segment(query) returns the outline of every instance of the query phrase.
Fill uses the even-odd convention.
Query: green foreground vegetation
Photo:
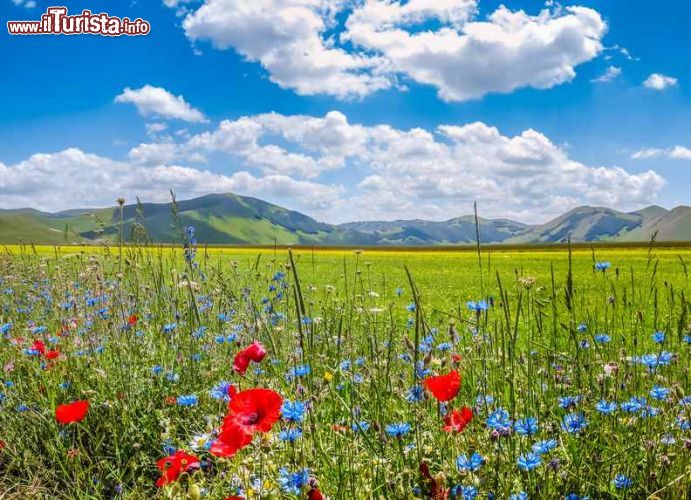
[[[0,366],[4,368],[0,393],[0,490],[18,498],[229,498],[316,498],[315,490],[328,498],[684,498],[691,495],[691,313],[690,248],[620,248],[465,251],[298,250],[194,248],[193,241],[186,253],[182,248],[52,247],[5,247],[0,257]],[[239,389],[270,388],[285,401],[280,420],[230,458],[209,452],[228,409],[224,381]],[[157,461],[181,449],[199,459],[199,465],[159,488]],[[442,404],[424,388],[427,378],[456,370],[462,378],[459,394]],[[242,376],[232,370],[234,355],[256,340],[269,352]],[[89,401],[89,412],[82,421],[64,425],[55,420],[56,406],[78,400]],[[464,429],[444,430],[445,418],[464,407],[472,409],[473,418]],[[286,411],[285,402],[304,403],[303,411]],[[51,358],[37,348],[37,340],[58,354]]]

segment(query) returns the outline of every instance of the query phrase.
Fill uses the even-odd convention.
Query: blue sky
[[[691,6],[680,2],[673,8],[654,8],[643,0],[587,0],[546,5],[544,1],[490,0],[446,0],[438,2],[369,0],[368,4],[333,0],[237,0],[175,1],[141,0],[137,3],[88,1],[91,11],[148,20],[153,28],[148,36],[130,37],[0,35],[3,62],[0,89],[0,208],[32,206],[47,210],[110,205],[118,195],[163,202],[170,187],[182,197],[229,190],[266,199],[329,221],[425,217],[437,220],[468,213],[477,199],[484,214],[539,222],[579,204],[604,204],[628,211],[654,202],[667,207],[691,203],[687,187],[691,182],[691,70],[686,22]],[[2,20],[38,19],[52,1],[0,0]],[[79,13],[88,3],[67,1],[70,14]]]

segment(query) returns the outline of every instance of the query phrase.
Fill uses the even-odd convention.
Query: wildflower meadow
[[[172,498],[191,499],[290,498],[325,499],[384,498],[481,499],[688,498],[691,494],[691,286],[687,266],[691,250],[682,248],[614,248],[542,250],[375,251],[288,249],[213,249],[198,247],[191,226],[180,248],[117,246],[105,247],[5,247],[0,256],[0,490],[9,498]]]

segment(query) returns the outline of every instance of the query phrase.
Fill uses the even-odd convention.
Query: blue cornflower
[[[350,368],[351,364],[350,360],[345,360],[341,362],[339,366],[341,371],[348,371]]]
[[[453,346],[452,345],[450,342],[445,342],[437,345],[437,349],[440,351],[445,352],[451,350]]]
[[[280,467],[278,482],[284,492],[290,494],[299,495],[302,489],[309,481],[309,470],[305,468],[296,472],[290,472],[286,467]]]
[[[515,422],[514,427],[517,434],[526,436],[530,436],[536,433],[539,429],[538,422],[536,418],[532,417],[525,417],[527,418],[520,419]]]
[[[170,324],[165,324],[162,329],[164,333],[170,333],[174,331],[177,327],[177,323],[168,323]]]
[[[627,401],[623,402],[620,406],[623,411],[630,413],[635,413],[641,410],[645,407],[646,403],[646,398],[640,398],[633,396]]]
[[[457,467],[459,471],[464,472],[474,472],[480,469],[484,462],[484,457],[480,454],[478,452],[474,452],[470,457],[464,454],[457,457],[456,462]]]
[[[616,402],[608,402],[603,399],[598,402],[595,407],[597,411],[605,415],[609,415],[613,413],[617,410],[618,406]]]
[[[418,402],[424,399],[424,391],[421,385],[416,385],[409,389],[409,390],[405,397],[407,402],[412,403]]]
[[[407,434],[411,431],[411,425],[408,423],[394,423],[386,426],[385,430],[388,435],[392,437],[400,438]]]
[[[659,408],[654,407],[647,405],[649,406],[646,406],[641,410],[640,415],[643,418],[649,418],[657,416],[660,412]]]
[[[154,365],[151,369],[152,374],[157,375],[163,372],[163,367],[160,365]]]
[[[431,374],[431,370],[430,369],[425,367],[425,362],[421,360],[417,362],[416,369],[416,373],[418,377],[422,379],[426,377]]]
[[[665,333],[661,331],[657,331],[652,334],[651,337],[654,342],[658,344],[662,344],[665,340]]]
[[[601,333],[594,336],[594,340],[598,343],[601,344],[605,344],[610,342],[611,341],[611,337],[610,336],[606,334]]]
[[[406,306],[407,311],[412,312],[414,312],[416,308],[416,307],[415,303],[411,303]]]
[[[367,431],[369,429],[370,425],[367,421],[358,421],[360,422],[355,422],[351,425],[351,429],[356,432],[358,431],[363,432]]]
[[[282,416],[286,421],[293,422],[299,422],[303,420],[306,409],[306,407],[304,403],[300,401],[295,401],[285,400],[281,408],[281,412]]]
[[[212,398],[224,401],[229,402],[231,398],[229,392],[229,390],[233,383],[226,381],[219,381],[209,392]]]
[[[191,395],[182,395],[177,397],[176,401],[178,405],[183,406],[196,406],[198,402],[198,396],[194,394],[189,394]]]
[[[583,414],[573,412],[575,413],[570,413],[564,416],[561,426],[563,430],[573,434],[582,432],[588,424]]]
[[[581,398],[580,396],[563,396],[558,398],[558,402],[559,406],[563,409],[569,409],[576,406]]]
[[[581,333],[583,333],[587,331],[587,324],[583,323],[580,323],[577,328],[577,330]]]
[[[284,429],[279,432],[279,439],[283,441],[293,443],[302,436],[302,430],[298,428],[291,428],[289,429]]]
[[[669,446],[676,444],[676,439],[670,434],[665,434],[661,439],[661,443],[666,445]]]
[[[466,305],[469,310],[477,312],[485,311],[489,309],[489,307],[488,303],[484,300],[480,300],[476,302],[474,301],[468,301]]]
[[[477,488],[471,485],[467,486],[461,485],[457,485],[452,488],[452,495],[455,497],[461,498],[464,500],[473,500],[477,497],[478,493]]]
[[[208,328],[204,326],[200,326],[198,329],[193,332],[192,333],[193,338],[198,339],[202,338],[204,335],[207,329]]]
[[[558,443],[555,439],[550,439],[546,440],[539,441],[533,444],[532,449],[533,453],[540,455],[547,454],[556,447]]]
[[[499,408],[490,413],[486,420],[486,425],[491,429],[495,430],[504,431],[508,430],[512,427],[512,423],[510,419],[510,415],[508,411],[503,408]]]
[[[494,397],[491,395],[478,395],[476,398],[476,405],[479,406],[487,405],[488,406],[492,405],[494,402]]]
[[[691,344],[691,335],[684,335],[683,339],[682,337],[683,342],[687,344]]]
[[[625,489],[630,487],[634,484],[631,479],[625,475],[621,474],[617,474],[613,481],[613,483],[616,489]]]
[[[673,359],[673,355],[670,352],[664,351],[659,354],[646,354],[642,356],[637,356],[632,359],[633,363],[641,364],[645,365],[650,371],[655,371],[658,366],[666,366],[670,365]]]
[[[533,453],[527,453],[529,454],[520,455],[517,461],[518,466],[520,470],[526,471],[530,471],[536,468],[541,465],[542,461],[540,455]]]
[[[528,500],[529,498],[526,492],[521,491],[521,492],[510,495],[509,500]]]
[[[611,263],[607,261],[603,261],[601,262],[596,262],[595,265],[595,269],[598,271],[604,272],[611,267]]]
[[[666,400],[670,392],[670,389],[660,386],[656,385],[650,390],[650,395],[653,399],[662,401]]]
[[[311,373],[311,369],[309,365],[298,365],[290,370],[288,374],[288,378],[298,378],[303,377]]]

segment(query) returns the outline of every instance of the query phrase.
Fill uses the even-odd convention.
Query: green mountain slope
[[[466,244],[473,243],[476,239],[476,230],[474,216],[463,216],[440,222],[417,220],[412,220],[357,222],[342,224],[341,228],[349,229],[368,233],[377,237],[381,244],[409,244],[413,245],[450,244]],[[479,225],[482,243],[500,243],[529,229],[531,227],[515,221],[503,219],[494,220],[479,218]]]
[[[691,207],[685,206],[680,206],[657,216],[649,218],[639,227],[621,237],[621,241],[649,241],[653,234],[657,233],[656,238],[659,241],[691,241]]]
[[[156,242],[182,242],[181,228],[190,224],[195,227],[197,239],[202,243],[221,244],[376,244],[376,240],[370,235],[340,228],[319,222],[298,212],[288,210],[257,199],[230,194],[214,194],[178,202],[177,215],[173,215],[171,203],[146,203],[139,206],[126,204],[123,208],[123,238],[128,241],[134,238],[136,226],[143,227],[149,240]],[[96,210],[72,210],[51,214],[28,209],[10,210],[0,210],[0,243],[32,242],[37,243],[79,243],[103,241],[117,241],[119,232],[120,209],[116,207]]]
[[[640,215],[623,213],[612,209],[600,207],[578,207],[546,223],[534,227],[528,231],[507,240],[508,243],[527,243],[566,242],[570,237],[572,241],[610,241],[640,226],[644,218]]]
[[[320,222],[305,215],[253,198],[228,193],[210,195],[178,202],[175,215],[171,203],[150,203],[123,206],[123,236],[126,241],[149,241],[159,243],[181,243],[183,226],[194,225],[198,242],[211,244],[268,245],[274,244],[331,245],[451,245],[474,243],[477,235],[473,216],[462,216],[439,222],[420,220],[370,221],[333,225]],[[691,241],[691,207],[680,206],[670,211],[655,205],[634,212],[626,213],[603,207],[578,207],[544,224],[530,225],[506,219],[479,219],[480,240],[484,243],[507,243],[512,244],[564,242],[570,237],[573,242],[597,241],[646,242],[656,231],[658,241]],[[70,210],[57,213],[48,213],[30,209],[0,210],[0,244],[20,243],[52,244],[110,242],[117,241],[120,227],[120,209],[116,207],[91,210]]]

